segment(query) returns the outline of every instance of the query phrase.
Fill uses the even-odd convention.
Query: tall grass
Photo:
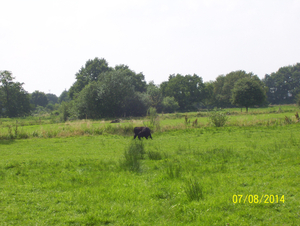
[[[0,139],[15,139],[38,138],[70,137],[74,136],[115,134],[125,136],[133,135],[133,128],[136,126],[149,125],[154,132],[160,132],[173,131],[185,129],[196,129],[214,126],[268,126],[282,126],[286,124],[293,124],[299,121],[295,114],[298,110],[298,107],[288,106],[276,107],[257,109],[250,109],[248,114],[238,111],[238,109],[228,109],[211,113],[207,111],[203,112],[182,113],[158,115],[153,108],[149,114],[149,119],[139,120],[122,120],[122,122],[117,124],[111,124],[106,121],[81,120],[63,123],[53,123],[52,117],[40,117],[36,118],[32,117],[15,119],[0,119]],[[222,114],[217,117],[211,117],[217,114]]]
[[[169,162],[167,165],[166,171],[167,177],[171,179],[178,178],[180,177],[182,172],[182,168],[180,164],[179,163]]]
[[[189,201],[194,201],[192,200],[199,201],[201,199],[203,199],[203,189],[199,182],[195,179],[189,179],[186,183],[185,188],[185,192],[187,196]]]
[[[69,122],[64,123],[43,125],[39,126],[21,126],[17,123],[9,125],[5,127],[0,128],[0,139],[12,139],[37,138],[43,138],[66,137],[78,136],[87,135],[93,135],[114,134],[127,136],[133,134],[133,125],[132,123],[120,125],[113,125],[95,121],[95,122],[87,120],[83,120],[79,121]]]
[[[148,156],[149,159],[152,160],[161,160],[162,158],[162,154],[160,152],[156,151],[151,151],[151,150],[147,152]]]
[[[121,169],[133,171],[137,172],[140,171],[141,167],[140,160],[145,158],[144,157],[145,151],[143,141],[136,140],[132,140],[128,148],[124,151],[124,157],[119,160],[119,164]]]

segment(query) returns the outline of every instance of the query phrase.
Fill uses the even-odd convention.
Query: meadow
[[[11,119],[0,119],[0,225],[300,225],[300,154],[300,126],[295,116],[299,108],[294,106],[276,106],[262,109],[250,109],[248,113],[242,112],[238,109],[224,109],[229,119],[223,127],[214,127],[209,120],[209,112],[193,112],[185,114],[168,114],[160,115],[155,124],[151,125],[148,118],[123,119],[120,123],[111,124],[109,120],[96,121],[86,120],[62,123],[50,116],[37,118]],[[133,126],[148,125],[153,129],[153,140],[133,140]]]

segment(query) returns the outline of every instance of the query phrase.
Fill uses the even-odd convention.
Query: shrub
[[[168,96],[164,98],[162,102],[162,106],[164,114],[165,113],[172,113],[176,111],[179,107],[179,105],[177,101],[176,101],[174,97],[168,97]]]
[[[157,119],[158,115],[156,109],[157,108],[150,107],[147,112],[147,114],[150,120],[150,124],[151,126],[155,126],[158,121]]]
[[[156,130],[160,130],[160,120],[158,116],[156,108],[150,107],[147,112],[147,114],[150,120],[150,126],[149,126],[151,130],[156,129]],[[146,126],[148,126],[145,123],[143,124]]]
[[[70,116],[69,108],[69,104],[66,102],[62,102],[60,107],[61,115],[61,119],[63,122],[67,121],[69,116]]]
[[[226,114],[226,113],[218,111],[213,111],[215,112],[211,112],[209,118],[212,123],[217,127],[221,127],[225,125],[225,124],[228,120],[228,118]]]

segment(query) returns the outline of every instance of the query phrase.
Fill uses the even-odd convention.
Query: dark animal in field
[[[119,123],[121,121],[118,119],[114,119],[116,120],[112,120],[111,123]]]
[[[134,140],[138,135],[139,140],[141,137],[145,137],[147,140],[149,136],[152,140],[151,132],[149,128],[147,127],[135,127],[134,130]]]

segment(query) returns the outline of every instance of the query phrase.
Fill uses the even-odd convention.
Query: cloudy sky
[[[0,0],[0,70],[10,70],[17,81],[25,83],[24,88],[30,93],[36,90],[60,95],[63,90],[68,89],[75,81],[75,75],[88,59],[105,58],[111,67],[120,64],[125,64],[138,73],[142,71],[147,82],[152,81],[156,84],[167,81],[170,74],[196,74],[206,81],[214,80],[217,76],[238,70],[243,70],[256,74],[261,78],[270,73],[275,72],[281,67],[295,64],[300,61],[300,0],[104,0]]]

